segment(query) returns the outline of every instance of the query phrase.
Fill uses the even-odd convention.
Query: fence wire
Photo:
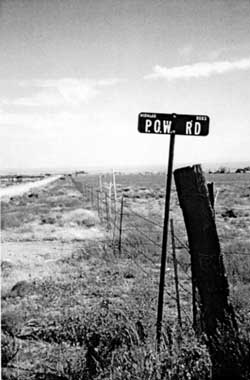
[[[133,209],[133,203],[124,196],[121,191],[115,194],[115,189],[108,185],[103,183],[102,191],[97,187],[82,184],[73,179],[73,183],[83,196],[85,202],[89,202],[99,215],[101,223],[105,228],[107,233],[106,238],[113,250],[114,255],[126,256],[130,258],[138,270],[144,275],[152,279],[157,285],[160,269],[160,264],[163,221],[155,220],[157,218],[146,215],[145,212],[138,212],[140,205],[138,205],[136,210]],[[171,245],[169,242],[167,263],[168,269],[166,277],[165,296],[175,302],[177,302],[175,291],[175,285],[173,273],[173,260],[170,253],[171,249]],[[192,291],[179,282],[180,293],[182,298],[190,299],[189,305],[182,305],[183,314],[190,320],[191,316]],[[178,257],[177,264],[182,273],[182,277],[191,284],[190,263],[184,265]],[[189,248],[185,241],[176,233],[174,237],[177,244],[177,251],[184,252],[189,260]]]

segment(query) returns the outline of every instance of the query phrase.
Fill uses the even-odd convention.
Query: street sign
[[[161,263],[159,287],[158,302],[158,306],[156,328],[157,347],[159,351],[161,340],[162,321],[163,313],[164,294],[165,278],[165,271],[167,254],[168,238],[168,229],[170,205],[171,185],[173,166],[175,135],[196,136],[207,136],[209,132],[209,117],[204,115],[167,114],[157,113],[145,113],[141,112],[138,117],[138,130],[140,133],[157,134],[169,134],[170,136],[169,150],[168,171],[166,184],[165,207],[162,240],[162,246]]]
[[[208,135],[209,129],[209,117],[204,115],[196,115],[174,114],[150,113],[145,113],[143,112],[139,114],[138,121],[138,131],[142,133],[159,134],[170,134],[174,131],[176,135],[204,136]]]

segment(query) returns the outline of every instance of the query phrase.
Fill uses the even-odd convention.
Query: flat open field
[[[117,198],[115,202],[114,188],[110,185],[112,175],[93,175],[65,176],[46,186],[2,202],[1,208],[2,248],[2,353],[3,378],[12,379],[210,379],[211,363],[205,346],[199,342],[192,331],[192,297],[190,263],[185,228],[174,185],[172,190],[171,215],[174,223],[179,270],[182,328],[181,335],[177,322],[176,299],[170,238],[169,244],[164,309],[164,351],[158,354],[155,348],[155,331],[165,190],[165,173],[146,173],[142,174],[116,174]],[[230,286],[230,296],[238,317],[241,329],[247,335],[250,331],[250,174],[214,174],[206,176],[207,182],[214,181],[216,201],[215,207],[216,223]],[[123,208],[121,221],[121,199],[123,194]],[[161,377],[164,369],[167,377]]]

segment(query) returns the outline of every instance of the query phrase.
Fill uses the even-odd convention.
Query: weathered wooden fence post
[[[212,208],[209,200],[207,188],[200,164],[192,167],[187,167],[175,170],[174,174],[177,192],[179,200],[183,213],[188,237],[191,256],[191,265],[192,271],[197,282],[201,305],[201,313],[203,329],[206,334],[213,367],[213,380],[232,378],[237,379],[243,379],[242,370],[243,351],[240,343],[234,311],[229,301],[229,289],[224,266]]]

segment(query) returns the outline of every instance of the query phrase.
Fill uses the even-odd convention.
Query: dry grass
[[[81,195],[68,179],[37,191],[38,197],[18,197],[3,205],[1,210],[14,212],[3,217],[2,274],[2,317],[6,357],[3,373],[6,379],[81,379],[166,379],[170,380],[211,379],[211,365],[208,353],[203,343],[195,338],[191,326],[191,294],[189,265],[191,260],[182,245],[186,239],[185,230],[175,191],[172,198],[171,215],[175,221],[176,234],[181,239],[177,244],[177,256],[181,265],[180,273],[183,328],[181,340],[176,319],[176,306],[172,264],[169,256],[164,309],[164,340],[162,349],[159,354],[155,348],[155,323],[157,304],[161,235],[161,229],[132,214],[124,215],[124,231],[121,256],[114,255],[110,238],[113,234],[107,232],[105,223],[101,223],[96,211],[92,210],[90,199]],[[236,210],[236,218],[226,218],[221,215],[228,207],[247,206],[249,192],[245,182],[236,182],[233,178],[216,176],[220,190],[217,205],[216,218],[229,279],[232,299],[240,320],[240,327],[244,334],[250,334],[249,309],[250,290],[249,285],[249,257],[245,255],[249,250],[249,215],[246,209]],[[165,174],[117,175],[118,199],[125,188],[126,204],[140,215],[161,224],[163,211]],[[98,176],[80,177],[76,180],[98,185]],[[158,244],[146,244],[146,237],[136,230],[142,230]],[[133,231],[125,230],[133,224]]]

